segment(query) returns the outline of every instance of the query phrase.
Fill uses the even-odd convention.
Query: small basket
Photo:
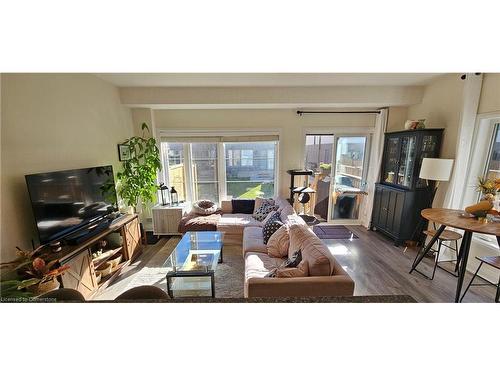
[[[108,263],[110,262],[105,262],[104,264],[100,265],[97,269],[101,275],[102,277],[106,277],[108,275],[112,272],[112,264]]]
[[[107,263],[111,264],[113,270],[114,269],[115,269],[120,263],[122,259],[122,254],[120,253],[118,253],[106,262]]]
[[[96,271],[95,273],[96,277],[96,283],[99,284],[102,278],[102,273],[100,271]]]

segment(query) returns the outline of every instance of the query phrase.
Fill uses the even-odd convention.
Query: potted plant
[[[122,162],[123,164],[123,171],[117,173],[118,181],[118,190],[119,194],[125,201],[128,206],[132,207],[136,211],[140,199],[142,203],[153,202],[158,186],[156,182],[157,178],[157,173],[161,168],[160,153],[154,138],[146,136],[146,131],[149,135],[149,126],[144,122],[142,125],[143,137],[132,137],[126,140],[123,144],[129,147],[130,151],[130,158]]]
[[[24,251],[17,247],[17,257],[14,261],[1,264],[2,272],[2,297],[27,297],[31,295],[39,295],[47,292],[51,290],[59,288],[60,284],[57,277],[65,272],[70,266],[56,267],[58,260],[46,261],[39,253],[42,247],[31,251]]]

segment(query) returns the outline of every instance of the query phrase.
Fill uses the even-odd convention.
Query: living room
[[[155,185],[163,183],[167,190],[153,190],[154,199],[137,204],[132,211],[138,215],[143,237],[150,236],[150,245],[141,239],[142,255],[130,261],[116,276],[104,286],[89,287],[79,282],[75,288],[89,299],[113,299],[150,276],[144,285],[159,285],[167,292],[164,264],[184,233],[199,231],[199,222],[189,223],[179,232],[178,225],[190,218],[193,203],[207,199],[223,210],[222,202],[275,199],[293,202],[290,213],[316,221],[307,224],[323,241],[353,282],[349,296],[406,295],[420,302],[453,302],[456,277],[434,268],[435,281],[426,274],[407,274],[423,243],[418,235],[425,229],[419,212],[406,213],[408,235],[404,238],[393,237],[374,221],[373,207],[381,204],[376,197],[375,184],[389,181],[382,176],[387,153],[384,139],[405,129],[412,120],[423,119],[422,132],[443,128],[441,144],[431,156],[454,161],[454,183],[445,181],[436,189],[433,201],[424,207],[446,207],[449,191],[463,185],[464,177],[472,187],[488,161],[494,171],[496,130],[500,105],[500,73],[443,74],[116,74],[3,74],[2,79],[2,217],[9,224],[2,227],[2,259],[15,260],[16,249],[33,250],[40,245],[40,218],[34,216],[24,175],[111,165],[115,176],[125,165],[116,147],[134,135],[154,138],[162,166],[155,170]],[[246,273],[251,273],[240,254],[254,251],[243,246],[245,226],[263,227],[257,221],[234,225],[231,206],[219,222],[200,230],[225,231],[226,252],[238,254],[234,265],[215,273],[214,297],[248,297]],[[462,293],[480,263],[476,257],[495,256],[497,252],[488,236],[472,240]],[[494,302],[496,289],[492,288],[471,288],[465,302]],[[425,258],[422,267],[437,266],[441,262],[456,266],[451,250],[444,250],[440,258],[432,251],[433,261]],[[272,297],[317,296],[311,283],[308,292],[267,292]],[[462,189],[463,198],[451,197],[464,208],[477,202],[477,195]],[[499,270],[485,266],[478,276],[496,285]],[[468,154],[477,149],[488,150],[481,156],[479,165],[468,164]],[[159,222],[171,218],[164,215],[180,212],[179,217],[168,223],[173,229],[161,229]],[[477,134],[465,145],[458,143],[458,134]],[[130,213],[130,206],[121,198],[116,207],[123,213]],[[290,176],[290,170],[312,170],[311,175]],[[325,296],[342,296],[346,292],[333,289]],[[381,271],[367,261],[374,259],[383,263]],[[157,276],[143,274],[143,268],[156,269]],[[146,262],[157,251],[155,268]],[[458,167],[474,173],[456,175]],[[177,202],[172,201],[171,187],[176,189]],[[475,118],[465,126],[465,115]],[[485,121],[491,123],[491,129],[483,130]],[[419,220],[411,225],[409,214]],[[377,251],[370,250],[373,243],[379,244]],[[154,223],[154,211],[160,215]],[[291,194],[291,187],[301,190]],[[453,244],[458,248],[461,237]],[[301,204],[303,196],[310,200]]]
[[[324,357],[341,372],[420,373],[424,371],[491,372],[495,347],[492,342],[500,292],[500,72],[494,50],[497,12],[480,7],[445,6],[436,2],[410,8],[396,3],[308,4],[209,2],[171,4],[147,1],[140,5],[125,2],[42,3],[2,5],[0,77],[0,297],[5,336],[3,368],[18,371],[21,363],[35,363],[39,373],[54,371],[47,358],[54,358],[58,368],[73,371],[83,359],[99,372],[122,371],[148,373],[160,371],[218,372],[251,371],[309,373],[326,372]],[[408,364],[408,351],[429,354]]]

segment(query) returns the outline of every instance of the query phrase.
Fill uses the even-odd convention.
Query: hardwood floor
[[[391,240],[379,233],[367,230],[361,226],[347,226],[360,238],[352,240],[323,240],[329,247],[339,262],[355,281],[355,295],[407,294],[420,302],[454,302],[457,278],[438,268],[434,280],[428,280],[416,272],[408,274],[417,251],[409,248],[405,254],[402,247],[396,247]],[[494,302],[496,289],[492,286],[482,286],[471,288],[462,302]],[[418,269],[426,274],[430,275],[432,271],[433,259],[425,258]],[[473,275],[467,273],[464,282],[462,293]],[[474,282],[480,282],[477,278]]]
[[[419,302],[453,302],[455,293],[457,278],[437,268],[434,280],[429,280],[415,272],[409,275],[409,271],[416,254],[416,250],[410,249],[404,254],[404,247],[396,247],[391,240],[379,233],[370,231],[361,226],[347,226],[360,238],[351,240],[323,240],[331,250],[339,262],[355,281],[355,295],[359,296],[374,295],[387,295],[402,294],[409,295]],[[167,243],[167,239],[162,239],[156,244],[147,246],[143,254],[134,264],[130,265],[118,279],[96,299],[112,299],[127,289],[131,280],[144,268],[155,266],[154,258],[158,256],[163,246]],[[463,302],[494,302],[495,288],[490,285],[480,287],[472,287],[467,294]],[[426,257],[418,268],[425,273],[431,274],[433,259]],[[469,273],[465,276],[463,291],[473,275]],[[234,261],[243,263],[243,258],[239,256]],[[222,278],[217,283],[224,283]],[[243,279],[243,270],[240,275]]]

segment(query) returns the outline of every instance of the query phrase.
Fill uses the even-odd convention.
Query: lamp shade
[[[419,178],[428,180],[437,181],[449,181],[451,175],[454,159],[425,158],[424,157],[421,167],[420,171]]]

